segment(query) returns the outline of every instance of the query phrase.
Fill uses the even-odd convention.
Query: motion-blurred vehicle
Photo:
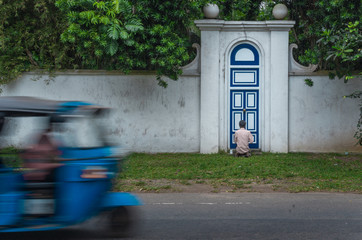
[[[114,178],[118,172],[119,162],[123,157],[118,148],[107,144],[102,137],[102,130],[94,124],[101,115],[109,109],[86,102],[72,101],[56,101],[27,97],[0,97],[0,133],[6,124],[19,118],[32,117],[47,118],[50,126],[52,137],[59,143],[57,147],[58,155],[46,162],[45,165],[54,163],[54,167],[41,169],[43,173],[47,171],[51,178],[45,178],[41,180],[29,178],[33,174],[40,171],[36,168],[26,167],[27,165],[9,167],[0,162],[0,239],[1,233],[10,232],[40,231],[59,229],[80,223],[99,215],[106,216],[106,220],[102,222],[103,230],[111,235],[128,235],[134,226],[134,221],[133,209],[141,204],[137,197],[129,193],[119,192],[111,192]],[[33,159],[44,159],[44,156],[38,157],[44,153],[40,151]],[[27,149],[19,154],[20,158],[27,155]]]

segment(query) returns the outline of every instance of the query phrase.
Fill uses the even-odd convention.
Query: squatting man
[[[251,156],[251,152],[249,147],[249,143],[253,143],[254,141],[254,139],[252,135],[249,131],[245,129],[246,123],[243,119],[239,123],[240,130],[239,128],[239,130],[235,132],[234,138],[234,142],[237,144],[235,156],[240,157],[249,157]]]

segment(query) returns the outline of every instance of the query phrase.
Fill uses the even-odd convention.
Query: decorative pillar
[[[219,73],[220,69],[219,52],[219,38],[221,25],[220,25],[218,20],[200,20],[195,22],[201,31],[201,77],[200,110],[200,153],[217,153],[219,150],[219,111]],[[208,22],[212,22],[211,26]]]
[[[289,112],[289,85],[288,66],[289,36],[289,30],[293,25],[285,21],[266,21],[267,24],[270,30],[270,94],[271,97],[270,102],[270,150],[273,152],[281,152],[288,153],[289,141],[288,137],[289,131],[289,124],[288,120]]]

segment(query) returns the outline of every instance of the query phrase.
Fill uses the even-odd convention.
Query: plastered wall
[[[177,81],[167,80],[169,86],[165,88],[158,86],[154,75],[142,74],[126,75],[103,72],[78,72],[59,75],[52,81],[46,83],[47,76],[35,81],[31,80],[37,75],[27,74],[9,85],[4,87],[1,96],[32,96],[57,100],[76,100],[92,102],[112,108],[113,110],[106,120],[107,136],[115,143],[127,147],[132,151],[147,152],[199,152],[199,97],[200,85],[198,76],[183,76]],[[31,133],[30,127],[40,128],[33,119],[26,119],[13,125],[11,130],[7,131],[12,136],[9,141],[2,140],[1,145],[10,145],[23,146]]]
[[[362,147],[356,144],[356,140],[353,136],[357,128],[357,123],[360,116],[359,107],[359,99],[343,98],[343,96],[348,95],[357,90],[361,90],[362,86],[360,79],[353,79],[346,83],[339,79],[331,80],[325,75],[316,75],[314,76],[290,76],[289,83],[289,151],[300,152],[362,152]],[[307,86],[304,81],[307,78],[312,79],[314,83],[313,87]]]

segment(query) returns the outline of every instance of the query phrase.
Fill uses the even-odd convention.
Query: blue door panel
[[[254,142],[250,144],[250,148],[256,149],[259,148],[259,102],[259,90],[230,90],[230,101],[231,105],[230,118],[231,119],[230,124],[230,149],[236,148],[236,145],[234,141],[234,134],[239,128],[239,121],[242,120],[246,121],[247,125],[246,124],[246,129],[250,131],[254,138]],[[234,97],[236,96],[243,96],[241,97]]]

